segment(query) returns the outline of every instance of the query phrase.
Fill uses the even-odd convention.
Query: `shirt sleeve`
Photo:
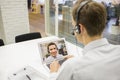
[[[74,80],[72,78],[74,69],[73,65],[74,66],[73,64],[76,59],[75,58],[71,58],[67,60],[62,64],[62,65],[58,72],[58,74],[56,80]]]
[[[56,80],[58,74],[55,72],[54,73],[50,73],[50,80]]]
[[[50,80],[72,80],[73,70],[72,62],[73,64],[74,60],[74,58],[73,60],[72,58],[68,60],[63,63],[60,68],[58,72],[56,73],[51,73],[50,76]]]

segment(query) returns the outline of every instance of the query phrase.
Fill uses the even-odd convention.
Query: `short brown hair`
[[[77,0],[77,1],[73,7],[72,14],[73,19],[76,23],[77,25],[77,22],[85,26],[86,29],[89,36],[92,36],[101,35],[106,25],[106,20],[107,16],[105,7],[100,3],[94,2],[96,1],[88,0],[89,2],[86,4],[85,5],[80,11],[79,14],[77,12],[78,7],[79,7],[81,2],[85,1],[87,0]],[[78,14],[79,16],[78,21],[76,21],[77,15]]]

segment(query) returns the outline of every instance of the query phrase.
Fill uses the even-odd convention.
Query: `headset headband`
[[[77,14],[76,19],[78,25],[79,15],[79,14],[81,10],[89,1],[87,0],[82,2],[81,1],[80,5],[77,10]]]

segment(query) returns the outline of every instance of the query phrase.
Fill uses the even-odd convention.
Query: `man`
[[[50,57],[49,55],[45,61],[48,67],[50,67],[50,64],[54,61],[58,61],[60,65],[67,59],[71,57],[72,57],[72,55],[68,55],[64,56],[60,54],[59,54],[57,45],[54,43],[52,42],[48,44],[47,48],[48,52],[50,55]]]
[[[95,2],[91,0],[78,0],[74,6],[73,8],[72,15],[73,19],[74,31],[76,37],[78,41],[83,43],[85,46],[83,49],[83,56],[82,58],[78,57],[80,56],[72,58],[66,61],[63,65],[65,67],[63,67],[57,72],[59,73],[56,79],[57,80],[120,80],[120,45],[113,45],[108,42],[106,38],[102,38],[102,33],[105,27],[107,14],[106,16],[106,10],[104,6],[100,3]],[[50,66],[51,72],[53,73],[57,71],[59,67],[59,63],[56,61],[54,61]],[[53,78],[53,75],[52,76]]]

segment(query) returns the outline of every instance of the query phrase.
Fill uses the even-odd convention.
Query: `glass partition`
[[[72,36],[72,27],[73,29],[72,20],[72,16],[71,15],[72,11],[72,7],[75,1],[76,0],[65,0],[67,1],[64,0],[64,2],[62,4],[58,2],[58,33],[59,31],[58,36],[61,37],[66,37],[64,38],[68,41],[76,44],[77,41],[76,40],[74,36],[73,34]],[[84,46],[82,44],[78,44],[82,47]]]
[[[49,35],[55,35],[55,9],[56,11],[55,7],[54,0],[45,0],[45,30],[48,36]]]
[[[59,32],[59,36],[61,37],[64,37],[69,40],[72,40],[73,38],[72,39],[73,35],[71,35],[71,31],[73,26],[72,25],[71,15],[72,7],[65,4],[66,5],[59,6],[59,10],[58,8],[59,12],[58,17],[58,24],[59,28],[58,26],[59,30],[58,28]]]
[[[56,35],[56,36],[65,38],[66,40],[72,43],[75,43],[76,45],[76,41],[77,42],[75,38],[71,33],[73,27],[72,22],[71,15],[72,11],[72,7],[75,1],[76,0],[46,0],[46,22],[45,20],[46,24],[46,32],[51,35]],[[78,44],[81,46],[84,46],[82,45]]]
[[[47,5],[45,5],[49,7],[46,9],[47,16],[46,21],[47,19],[46,23],[47,25],[47,29],[46,29],[48,34],[52,35],[56,35],[56,36],[65,38],[66,40],[72,43],[81,46],[79,47],[83,47],[83,45],[79,43],[79,45],[77,42],[74,36],[74,35],[71,34],[73,26],[72,23],[72,15],[71,17],[72,9],[73,5],[76,0],[46,0]],[[105,32],[105,34],[109,34],[107,33]]]

